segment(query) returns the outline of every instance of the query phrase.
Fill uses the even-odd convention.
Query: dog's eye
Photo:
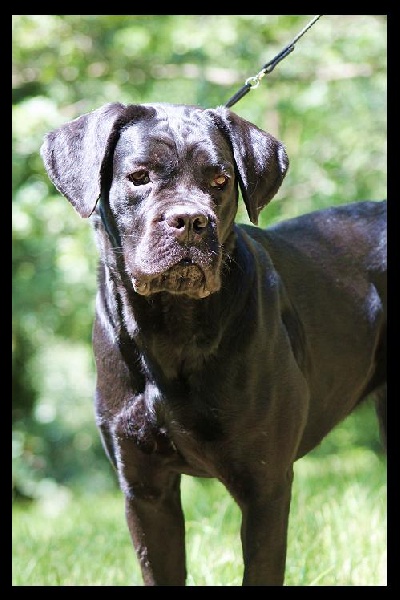
[[[228,181],[228,177],[222,174],[218,174],[217,176],[216,174],[211,182],[211,186],[214,187],[220,188],[220,189],[224,187]]]
[[[136,186],[148,184],[150,180],[148,171],[142,169],[132,173],[128,176],[128,179]]]

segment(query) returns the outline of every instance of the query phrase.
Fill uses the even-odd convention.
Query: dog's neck
[[[184,295],[178,295],[162,292],[146,297],[139,296],[136,292],[124,289],[121,294],[125,296],[122,301],[124,317],[124,324],[130,337],[139,348],[142,355],[153,365],[162,370],[167,377],[172,378],[187,369],[191,371],[200,369],[218,347],[221,339],[221,329],[218,325],[221,314],[221,302],[220,293],[213,294],[210,298],[194,299]]]
[[[195,299],[183,294],[160,292],[147,296],[142,296],[135,292],[127,276],[120,277],[121,269],[116,270],[103,264],[100,267],[99,276],[103,293],[99,310],[104,310],[111,315],[117,337],[134,343],[143,357],[155,368],[162,371],[168,379],[172,379],[185,372],[201,371],[219,347],[225,328],[236,311],[232,311],[232,297],[237,297],[236,307],[240,312],[240,305],[244,300],[239,278],[235,272],[236,259],[233,257],[224,263],[221,290],[203,299]]]

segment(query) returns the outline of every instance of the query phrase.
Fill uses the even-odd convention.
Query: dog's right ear
[[[139,117],[142,109],[139,105],[132,105],[126,106],[120,103],[109,103],[89,113],[83,115],[47,134],[41,147],[40,152],[49,177],[59,192],[67,198],[82,217],[89,217],[95,208],[96,204],[101,192],[101,187],[105,169],[114,149],[121,127],[126,123]]]
[[[123,114],[126,107],[119,103],[110,103],[98,109],[83,115],[47,134],[41,147],[40,152],[49,177],[55,186],[72,204],[82,217],[88,217],[93,212],[101,190],[101,183],[102,167],[107,156],[110,138],[116,122]]]

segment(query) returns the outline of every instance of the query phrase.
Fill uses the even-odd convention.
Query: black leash
[[[255,76],[249,77],[246,81],[244,86],[235,94],[228,101],[225,105],[228,109],[235,104],[251,90],[257,88],[262,78],[267,74],[272,72],[276,65],[292,52],[296,43],[311,27],[322,15],[317,15],[288,45],[271,60],[263,66],[261,70]]]

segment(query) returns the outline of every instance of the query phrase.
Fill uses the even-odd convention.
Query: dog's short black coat
[[[64,125],[46,136],[41,152],[49,177],[82,217],[90,217],[95,229],[100,256],[97,303],[93,340],[97,371],[96,414],[105,448],[115,466],[126,501],[127,521],[146,585],[185,585],[184,519],[180,496],[180,474],[216,478],[225,485],[242,510],[243,585],[282,585],[284,580],[287,529],[294,461],[311,450],[366,397],[375,394],[382,433],[386,431],[386,202],[355,202],[301,216],[263,230],[255,226],[235,224],[239,187],[251,221],[256,225],[259,212],[278,191],[289,163],[281,142],[223,107],[212,110],[191,106],[160,104],[128,106],[113,102]]]

